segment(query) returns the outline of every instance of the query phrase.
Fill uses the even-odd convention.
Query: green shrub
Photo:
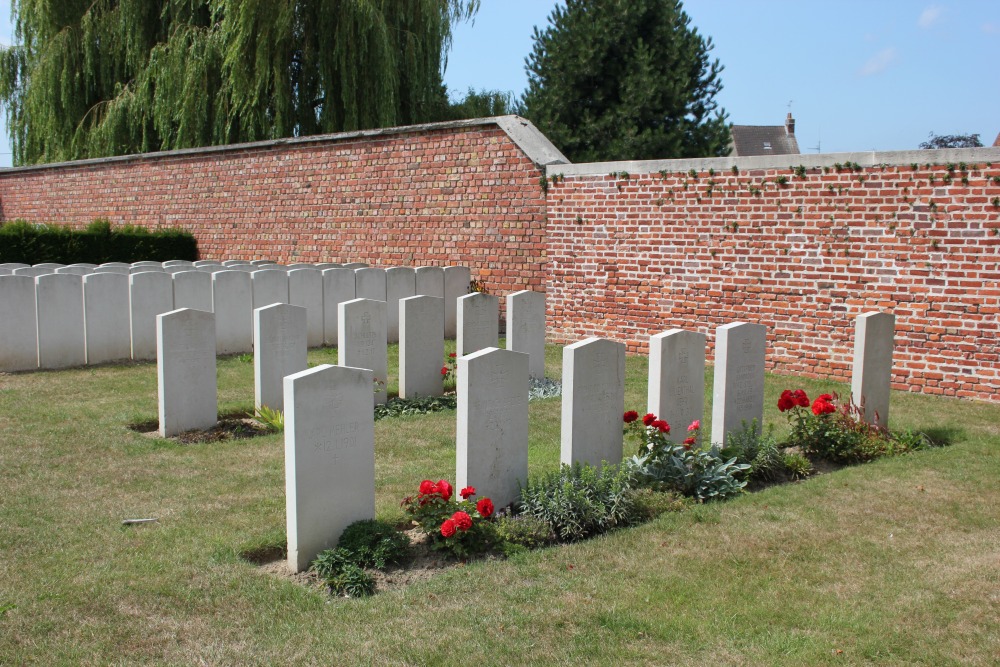
[[[151,231],[146,228],[127,225],[113,229],[107,219],[97,219],[81,231],[58,225],[29,223],[22,220],[14,221],[0,226],[0,263],[15,262],[33,264],[45,262],[99,264],[112,261],[133,262],[145,260],[160,261],[171,259],[197,260],[197,243],[193,235],[183,230],[173,229]]]
[[[613,528],[637,523],[639,518],[632,481],[632,475],[628,467],[604,464],[601,469],[585,464],[576,463],[571,466],[565,464],[558,470],[530,479],[522,489],[517,508],[519,513],[545,521],[560,541],[571,542],[605,532]]]
[[[256,408],[253,414],[247,414],[255,421],[274,433],[283,432],[284,428],[284,421],[283,412],[279,410],[273,409],[265,405],[261,405],[260,407]]]
[[[744,421],[741,429],[728,433],[726,445],[719,454],[724,458],[735,457],[738,463],[750,465],[746,472],[747,479],[754,482],[776,482],[785,470],[784,459],[773,433],[773,428],[769,428],[765,434],[759,427],[755,418],[749,425]]]
[[[814,469],[812,463],[803,455],[799,453],[789,453],[784,455],[783,459],[783,463],[786,473],[794,480],[804,479],[813,473]]]
[[[361,520],[353,523],[344,530],[338,542],[338,548],[348,553],[352,562],[360,567],[369,567],[383,570],[390,564],[396,564],[405,560],[409,552],[410,544],[408,537],[397,530],[393,525],[383,521],[373,520]]]
[[[379,420],[384,418],[408,415],[416,415],[455,409],[457,405],[457,398],[454,394],[444,396],[429,396],[406,399],[397,397],[388,399],[387,403],[375,405],[374,420]]]
[[[375,590],[375,582],[373,577],[362,568],[352,561],[352,555],[345,549],[338,548],[325,551],[319,554],[313,562],[312,567],[317,574],[329,587],[333,593],[350,597],[362,597],[374,594]]]

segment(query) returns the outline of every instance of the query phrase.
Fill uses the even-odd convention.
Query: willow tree
[[[0,99],[6,111],[16,165],[315,134],[428,121],[441,116],[448,105],[441,73],[454,22],[473,17],[480,0],[14,0],[15,44],[0,51]]]

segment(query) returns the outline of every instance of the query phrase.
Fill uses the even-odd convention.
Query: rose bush
[[[423,480],[419,486],[417,495],[405,498],[400,504],[420,530],[430,538],[431,548],[448,552],[458,557],[466,557],[485,552],[492,546],[493,533],[488,522],[494,513],[493,501],[486,497],[473,501],[476,491],[474,487],[465,487],[459,493],[461,500],[453,501],[453,488],[447,480]]]

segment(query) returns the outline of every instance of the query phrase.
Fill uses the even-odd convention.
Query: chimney
[[[791,113],[792,112],[788,112],[785,122],[786,135],[790,136],[794,136],[795,132],[795,121]]]

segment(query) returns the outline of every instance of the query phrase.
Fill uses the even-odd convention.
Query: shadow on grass
[[[949,446],[966,438],[965,428],[951,426],[932,426],[934,427],[914,429],[917,432],[922,433],[928,437],[934,446],[939,447]]]

